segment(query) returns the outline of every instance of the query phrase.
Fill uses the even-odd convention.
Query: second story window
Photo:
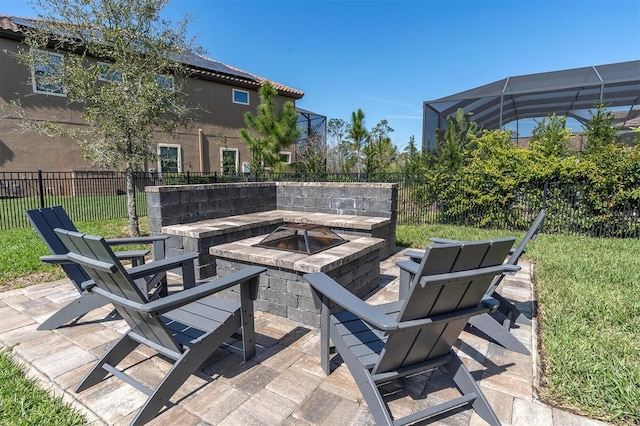
[[[33,93],[48,94],[58,96],[66,96],[65,90],[59,78],[62,70],[63,55],[44,51],[36,51],[37,56],[36,61],[32,69],[32,77]]]
[[[249,105],[249,92],[241,90],[236,89],[232,89],[232,99],[234,103],[240,104]]]
[[[109,63],[102,62],[98,62],[98,66],[100,70],[100,75],[98,79],[101,81],[111,81],[122,82],[122,73],[119,71],[113,69]]]
[[[174,87],[174,80],[172,76],[162,75],[156,75],[156,80],[160,86],[160,87],[164,89],[168,92],[172,92],[175,90]]]

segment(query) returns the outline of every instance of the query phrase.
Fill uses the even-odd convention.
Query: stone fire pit
[[[267,272],[261,275],[258,298],[255,304],[256,309],[264,311],[302,323],[317,327],[320,323],[320,310],[315,305],[310,287],[303,279],[302,275],[313,272],[323,272],[330,276],[358,297],[363,297],[378,287],[380,280],[380,249],[386,245],[385,239],[352,235],[341,235],[347,242],[312,255],[254,246],[266,237],[263,235],[234,242],[210,247],[210,253],[215,259],[218,276],[223,276],[250,265],[259,265],[267,267]],[[230,290],[223,296],[236,300],[240,295]]]

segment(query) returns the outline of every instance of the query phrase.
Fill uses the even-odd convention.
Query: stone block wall
[[[277,182],[277,209],[282,210],[364,216],[384,217],[396,220],[397,214],[397,185],[385,183],[345,183],[323,182]]]
[[[387,240],[387,245],[380,250],[380,257],[384,259],[391,255],[395,248],[397,209],[397,184],[380,183],[276,182],[250,182],[242,183],[159,186],[146,187],[149,223],[152,234],[161,234],[163,226],[192,223],[210,219],[275,210],[285,210],[389,218],[391,223],[372,229],[369,233],[347,228],[334,229],[339,233],[371,236]],[[275,226],[261,227],[211,237],[197,238],[172,235],[167,243],[167,257],[188,253],[199,253],[195,262],[197,279],[203,279],[216,275],[216,267],[208,247],[272,232]]]
[[[217,184],[161,186],[146,187],[149,223],[152,234],[160,234],[162,226],[190,223],[204,220],[243,214],[273,210],[277,208],[276,189],[275,183],[271,182],[263,183],[239,183]]]
[[[351,229],[334,229],[338,232],[353,235],[365,235],[385,239],[388,243],[386,248],[381,249],[381,258],[386,258],[393,254],[396,243],[396,232],[398,189],[396,184],[382,183],[309,182],[279,182],[277,188],[277,206],[279,210],[288,210],[334,214],[382,217],[392,219],[390,224],[373,229],[371,233],[365,233]]]
[[[255,309],[271,313],[301,323],[316,327],[320,326],[320,307],[314,299],[313,291],[299,272],[269,267],[267,271],[260,276],[258,297],[254,305]],[[363,298],[377,288],[380,284],[379,251],[374,251],[326,273],[358,297]],[[247,267],[248,263],[221,259],[217,259],[217,271],[219,276],[224,276]],[[233,288],[216,294],[216,295],[239,302],[239,288]]]

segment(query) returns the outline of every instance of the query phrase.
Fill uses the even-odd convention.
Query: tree
[[[437,164],[442,171],[451,172],[459,170],[463,165],[465,160],[474,147],[474,141],[480,133],[476,123],[470,120],[472,113],[466,113],[459,107],[455,115],[447,118],[447,125],[446,129],[436,129],[436,160]]]
[[[297,128],[297,121],[298,115],[292,102],[288,101],[283,104],[281,112],[277,110],[276,101],[277,92],[271,83],[267,81],[261,87],[259,92],[260,102],[255,116],[250,112],[245,112],[244,119],[248,129],[240,129],[240,137],[247,145],[252,155],[250,169],[252,173],[260,172],[266,167],[274,168],[281,162],[280,151],[296,142],[300,132]]]
[[[59,93],[65,93],[69,103],[76,103],[82,106],[82,116],[88,125],[77,128],[54,122],[37,122],[31,119],[18,100],[13,103],[28,128],[53,136],[73,137],[85,150],[85,158],[94,165],[104,168],[125,169],[130,235],[139,236],[139,229],[133,179],[133,172],[146,162],[157,159],[153,133],[159,131],[167,136],[188,125],[194,110],[186,105],[183,88],[190,71],[179,59],[199,49],[186,36],[189,18],[175,24],[160,18],[160,11],[169,0],[34,0],[39,19],[34,22],[34,26],[25,29],[25,42],[30,48],[19,51],[16,58],[33,68],[37,84]],[[50,49],[64,56],[50,55]]]
[[[364,171],[368,173],[383,173],[390,172],[396,166],[396,162],[398,155],[397,147],[393,144],[389,135],[395,130],[389,126],[386,119],[382,119],[368,134],[363,152]]]
[[[325,172],[327,157],[327,150],[322,139],[322,135],[316,134],[311,134],[298,146],[297,155],[296,169],[301,172],[316,174],[321,174]]]
[[[351,163],[355,166],[358,173],[362,172],[362,161],[361,152],[366,143],[369,136],[368,132],[365,127],[364,122],[365,114],[360,108],[358,110],[352,113],[351,122],[348,129],[347,138],[350,143],[349,147],[352,155],[351,156],[352,160]]]
[[[595,113],[589,110],[590,118],[584,129],[587,141],[585,150],[587,154],[594,154],[599,153],[607,149],[611,145],[615,143],[617,131],[612,125],[613,121],[615,117],[613,113],[607,110],[605,106],[602,102],[595,103]]]
[[[424,153],[418,150],[415,140],[415,137],[412,135],[409,140],[409,142],[402,154],[400,154],[401,171],[404,173],[414,175],[426,171],[428,164],[428,153]]]
[[[328,119],[327,128],[328,143],[327,146],[327,172],[336,172],[341,171],[346,161],[348,151],[345,151],[344,146],[344,139],[347,133],[347,125],[344,120],[335,118]]]
[[[540,122],[536,121],[536,127],[533,129],[530,141],[530,147],[533,152],[541,154],[544,157],[562,157],[567,156],[571,140],[571,135],[570,130],[566,128],[566,117],[562,116],[558,117],[555,113],[544,118]]]
[[[390,137],[386,136],[378,136],[367,144],[363,150],[364,158],[365,172],[370,173],[389,173],[395,169],[398,155],[398,149],[392,142]]]

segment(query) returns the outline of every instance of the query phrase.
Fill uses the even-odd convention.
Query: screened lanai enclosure
[[[316,113],[297,107],[296,106],[296,111],[298,114],[297,127],[301,132],[301,133],[298,139],[298,145],[305,143],[307,140],[312,139],[316,141],[321,146],[326,146],[326,127],[327,121],[326,117]]]
[[[610,110],[616,113],[616,125],[620,127],[622,132],[628,131],[630,126],[638,126],[640,122],[640,60],[510,77],[452,95],[423,103],[423,150],[433,151],[435,147],[435,129],[446,129],[448,117],[454,114],[461,107],[465,113],[472,113],[471,119],[484,129],[511,129],[516,136],[525,134],[531,125],[532,119],[545,117],[554,113],[582,124],[587,122],[596,103],[601,102]]]

